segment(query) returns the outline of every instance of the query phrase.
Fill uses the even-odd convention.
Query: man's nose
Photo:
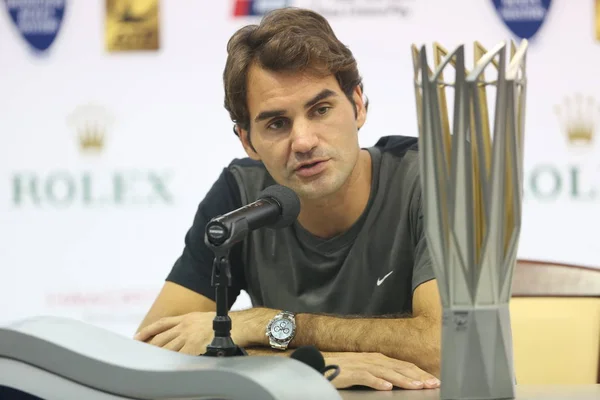
[[[295,153],[307,153],[311,152],[315,148],[316,148],[319,142],[318,136],[314,130],[310,128],[310,124],[303,122],[297,122],[293,128],[291,139],[292,139],[292,151]]]

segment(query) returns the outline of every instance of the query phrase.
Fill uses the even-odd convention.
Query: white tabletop
[[[593,385],[516,385],[517,393],[516,400],[600,400],[600,384]],[[396,400],[440,400],[440,394],[439,389],[427,389],[425,390],[398,390],[388,391],[362,390],[340,390],[339,392],[344,400],[375,400],[392,398]]]

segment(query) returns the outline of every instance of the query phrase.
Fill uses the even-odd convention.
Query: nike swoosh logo
[[[390,276],[394,271],[392,271],[390,272],[382,278],[377,280],[377,286],[380,286],[386,278]]]

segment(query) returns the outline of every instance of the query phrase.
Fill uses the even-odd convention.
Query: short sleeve
[[[228,169],[224,169],[199,205],[192,225],[185,236],[183,252],[176,262],[165,280],[181,285],[210,299],[215,300],[215,289],[211,285],[212,270],[214,255],[204,242],[205,226],[212,218],[229,212],[242,206],[238,187],[232,174]],[[242,290],[247,290],[242,257],[242,242],[231,248],[230,257],[230,262],[232,278],[232,284],[228,291],[228,309],[233,304]]]
[[[416,187],[411,207],[411,211],[412,231],[415,245],[414,252],[414,262],[412,280],[412,292],[420,285],[430,280],[435,279],[435,275],[429,250],[427,244],[423,216],[422,193],[420,188],[420,184],[415,184]]]

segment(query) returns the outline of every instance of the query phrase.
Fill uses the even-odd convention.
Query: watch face
[[[292,334],[294,329],[292,322],[286,319],[279,319],[275,320],[271,326],[270,331],[271,335],[276,339],[281,340],[285,340],[289,338]]]

